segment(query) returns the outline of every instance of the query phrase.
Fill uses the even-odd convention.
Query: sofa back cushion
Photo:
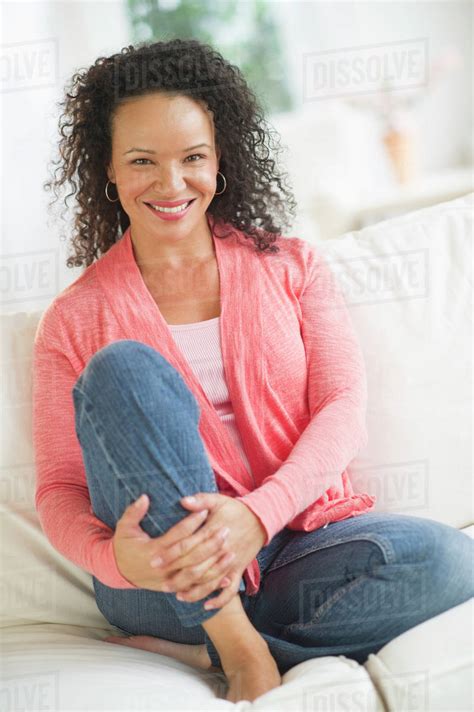
[[[350,465],[355,491],[366,491],[377,496],[375,511],[400,513],[431,518],[461,528],[473,523],[472,494],[472,284],[471,277],[474,192],[466,196],[391,219],[321,244],[321,248],[339,280],[364,352],[368,382],[368,445]]]
[[[317,245],[337,276],[365,355],[368,383],[368,444],[351,463],[350,469],[355,490],[377,495],[376,510],[433,518],[459,528],[472,524],[471,453],[472,398],[471,393],[471,293],[470,276],[473,194],[466,197],[407,214]],[[52,547],[42,532],[34,507],[35,479],[32,441],[31,374],[34,336],[43,310],[1,314],[1,361],[3,392],[2,416],[0,577],[3,603],[0,626],[44,622],[103,627],[110,627],[95,604],[91,576],[68,561]]]

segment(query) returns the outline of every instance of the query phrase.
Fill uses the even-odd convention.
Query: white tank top
[[[227,387],[223,365],[220,338],[220,316],[209,320],[188,324],[168,325],[174,340],[198,379],[207,397],[214,407],[220,419],[224,423],[241,454],[243,460],[252,475],[251,468],[242,446],[241,437],[235,422],[235,418]]]

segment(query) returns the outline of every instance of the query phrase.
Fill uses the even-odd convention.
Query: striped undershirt
[[[232,404],[229,395],[224,371],[220,338],[220,316],[208,320],[187,324],[168,325],[175,342],[195,374],[207,397],[214,407],[220,419],[227,428],[230,435],[236,445],[249,472],[253,476],[248,459],[243,449],[241,438],[236,423]]]

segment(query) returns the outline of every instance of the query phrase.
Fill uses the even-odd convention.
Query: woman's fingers
[[[233,551],[222,555],[218,554],[199,565],[186,570],[191,573],[184,577],[184,572],[180,572],[173,578],[167,582],[172,588],[172,590],[183,596],[181,600],[190,601],[195,601],[200,600],[210,593],[221,587],[220,585],[224,576],[228,574],[229,568],[235,557]]]
[[[152,538],[140,527],[140,521],[144,518],[149,506],[149,496],[143,493],[139,498],[127,506],[122,515],[117,522],[116,527],[119,530],[130,535],[134,534],[138,532],[141,539],[148,540]]]
[[[188,516],[178,522],[174,525],[164,534],[159,537],[152,540],[151,544],[150,565],[153,567],[160,566],[164,567],[176,556],[170,556],[170,548],[177,547],[172,551],[186,550],[187,545],[185,543],[203,523],[209,510],[201,510],[201,511]],[[200,535],[203,538],[203,529],[199,529]]]
[[[161,542],[167,547],[171,546],[194,533],[206,518],[208,513],[208,509],[204,509],[185,517],[170,528],[165,534],[161,536]]]
[[[228,528],[225,529],[217,525],[206,529],[202,529],[186,538],[181,540],[164,550],[160,550],[159,557],[161,564],[156,564],[156,557],[152,558],[150,564],[153,567],[160,565],[162,569],[172,565],[174,569],[183,569],[206,561],[210,555],[220,550],[225,539],[229,532]]]
[[[224,588],[220,594],[204,604],[204,608],[207,610],[221,609],[223,607],[238,593],[239,589],[241,575],[238,575],[234,572],[228,575],[232,582],[228,586]]]
[[[176,593],[176,598],[181,601],[190,603],[200,601],[209,595],[216,592],[219,589],[223,587],[222,580],[222,573],[211,581],[205,584],[200,584],[199,586],[195,586],[188,590]]]

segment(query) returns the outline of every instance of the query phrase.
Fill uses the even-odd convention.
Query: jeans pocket
[[[314,610],[308,620],[295,622],[284,627],[281,634],[282,639],[295,642],[295,636],[300,642],[304,642],[306,633],[309,640],[314,640],[314,628],[322,630],[332,626],[339,627],[353,626],[355,627],[363,625],[364,615],[358,608],[360,602],[364,600],[362,593],[363,587],[370,577],[366,575],[362,575],[342,585]],[[343,603],[342,608],[337,606],[339,602]],[[337,608],[335,615],[330,614]]]

